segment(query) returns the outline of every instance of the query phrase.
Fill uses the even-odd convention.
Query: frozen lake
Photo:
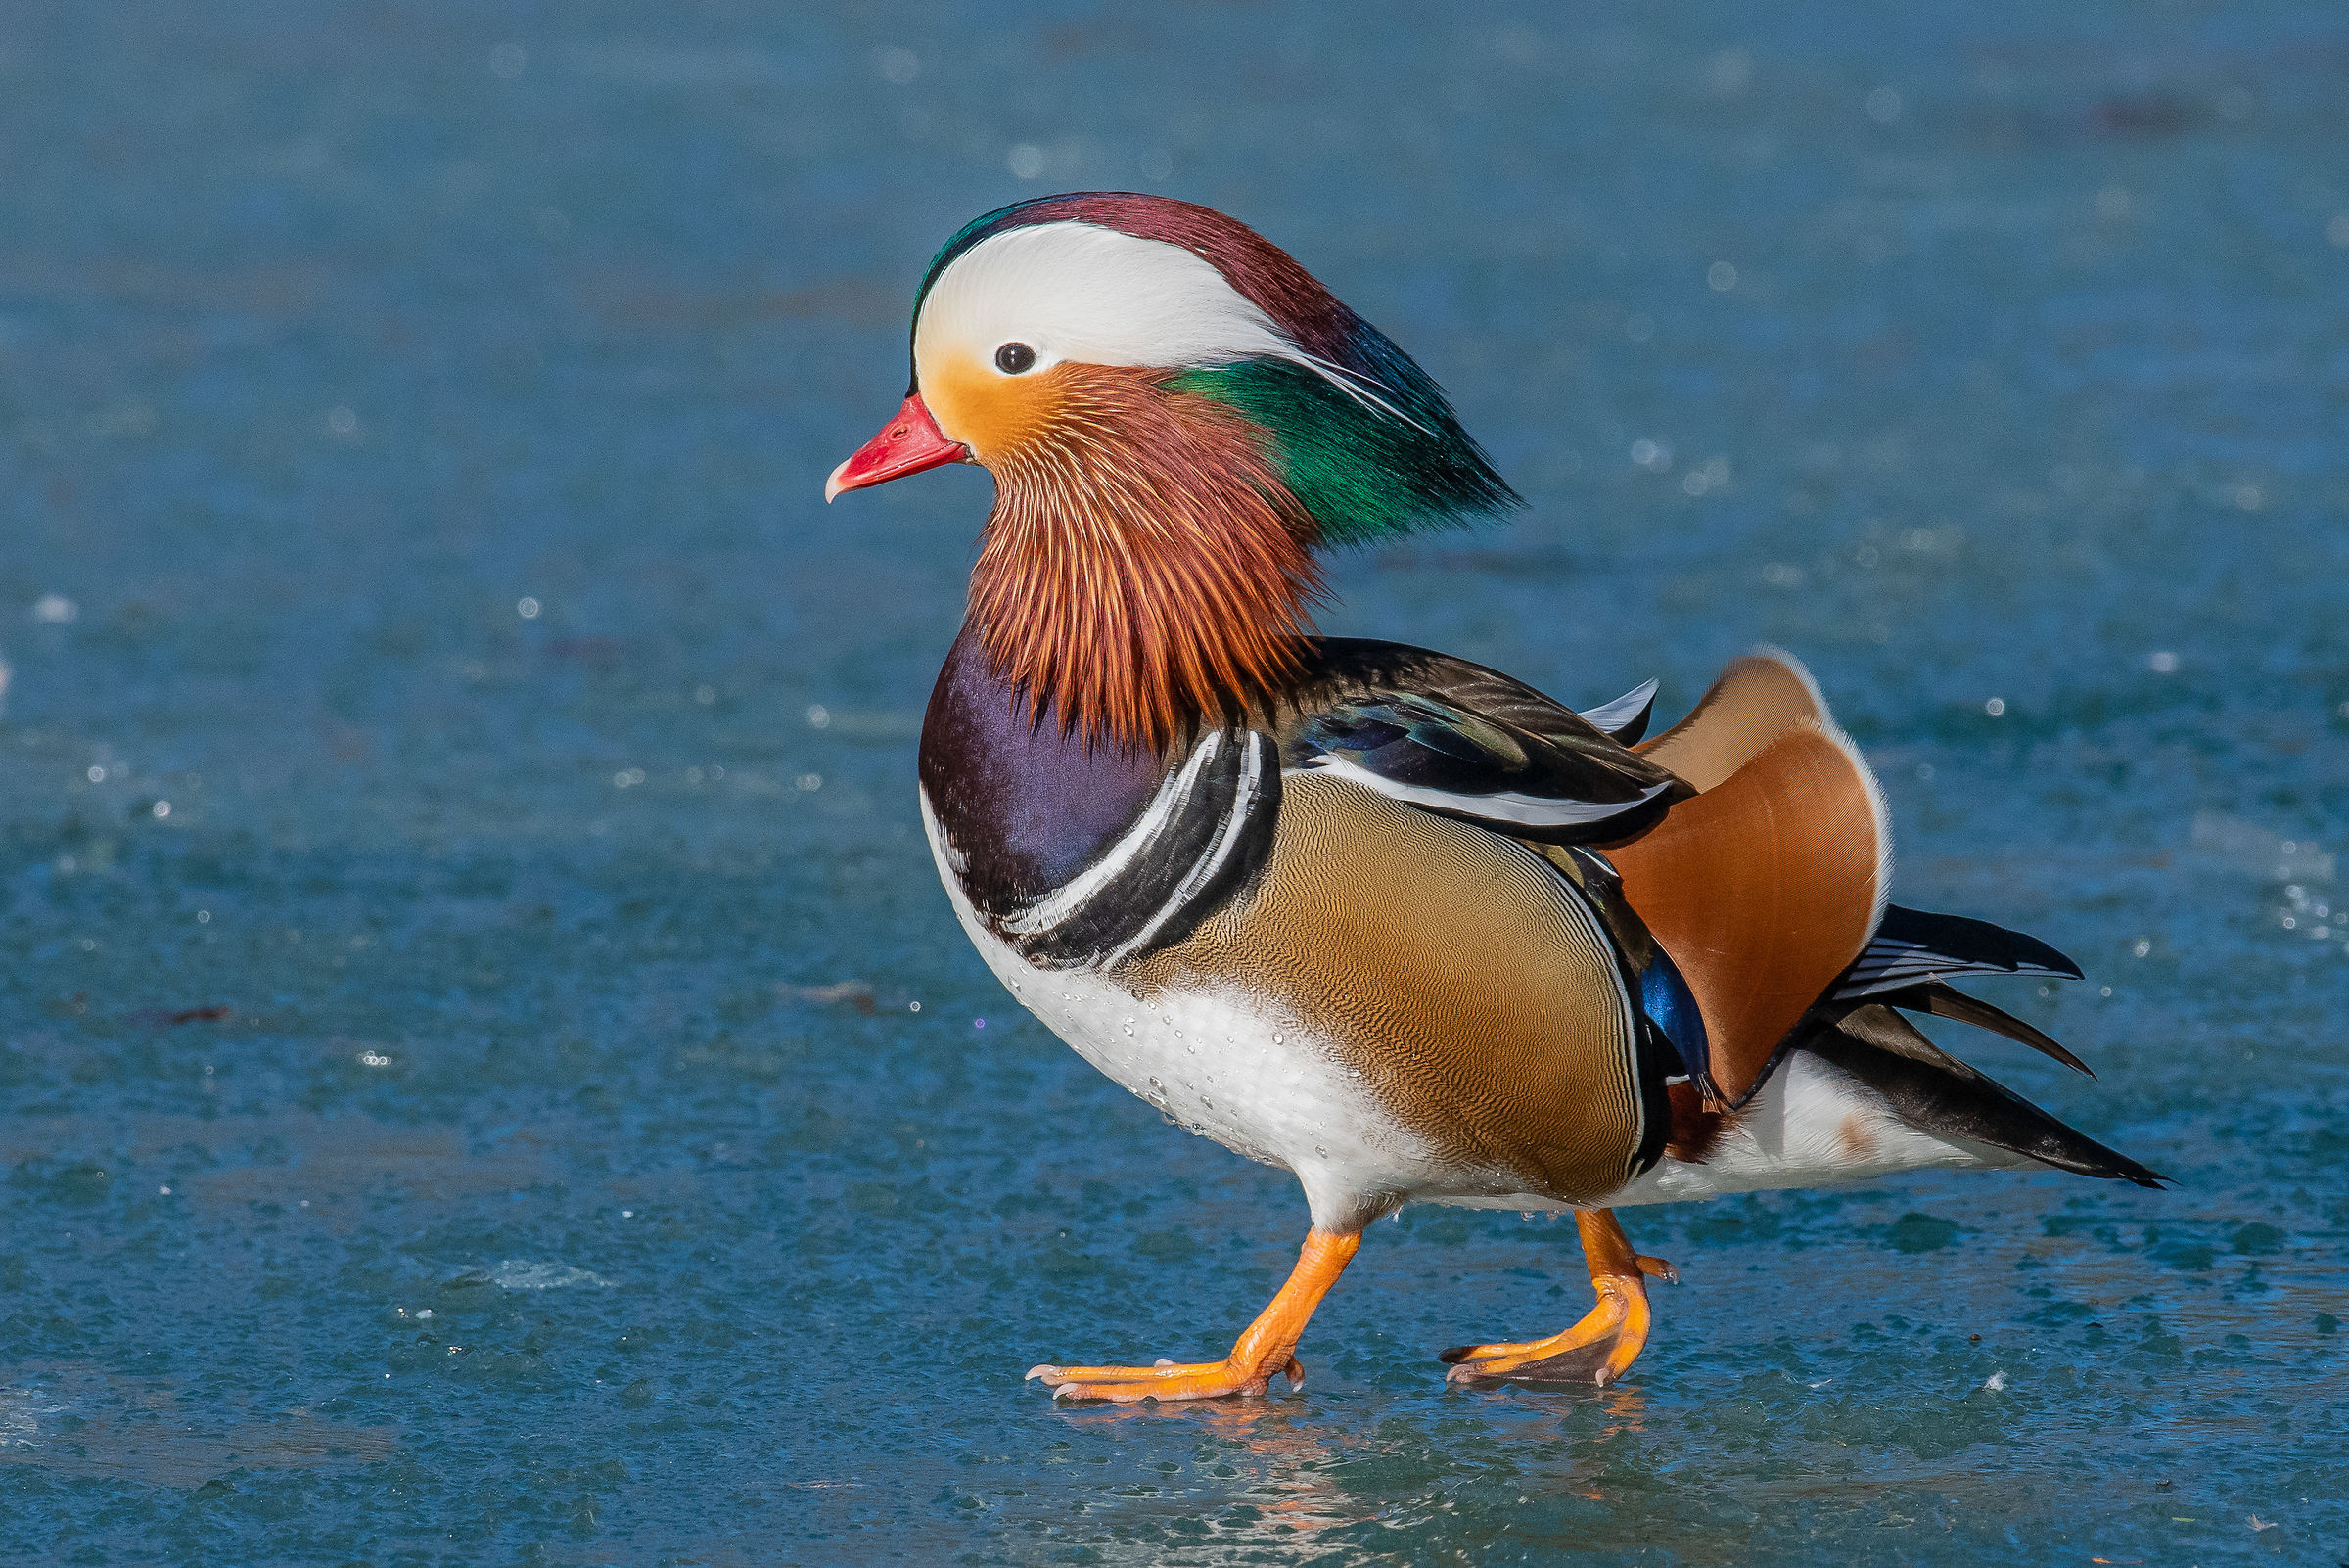
[[[2337,5],[1964,3],[1519,7],[985,7],[61,3],[26,0],[0,25],[0,1554],[58,1563],[2326,1563],[2349,1558],[2349,33]],[[822,477],[898,406],[910,291],[933,249],[967,217],[1027,193],[1139,187],[1220,205],[1267,232],[1433,370],[1532,506],[1515,525],[1347,559],[1326,628],[1446,647],[1588,705],[1658,675],[1667,720],[1754,641],[1802,654],[1885,780],[1906,902],[2016,924],[2077,956],[2087,984],[1981,988],[2086,1057],[2099,1084],[1988,1037],[1943,1034],[1983,1069],[2179,1181],[2177,1190],[1969,1174],[1625,1214],[1635,1241],[1680,1266],[1645,1359],[1607,1392],[1447,1392],[1438,1348],[1563,1327],[1589,1300],[1570,1223],[1425,1209],[1379,1227],[1307,1337],[1301,1395],[1170,1409],[1058,1409],[1019,1373],[1038,1360],[1219,1354],[1290,1265],[1305,1217],[1288,1179],[1165,1126],[1012,1007],[958,933],[923,844],[912,786],[917,717],[953,630],[989,482],[958,469],[822,506]]]

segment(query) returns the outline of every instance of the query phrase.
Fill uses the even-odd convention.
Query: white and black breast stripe
[[[1113,968],[1143,952],[1180,941],[1261,867],[1269,850],[1280,795],[1276,744],[1259,732],[1214,731],[1199,740],[1181,767],[1171,771],[1133,825],[1071,881],[1012,911],[987,916],[989,924],[1032,963],[1052,968]]]

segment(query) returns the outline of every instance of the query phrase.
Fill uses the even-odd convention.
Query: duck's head
[[[1305,607],[1319,589],[1312,550],[1470,520],[1517,500],[1456,420],[1441,390],[1412,360],[1266,239],[1209,208],[1132,193],[1076,193],[1028,201],[981,217],[955,235],[931,263],[915,300],[911,388],[897,417],[830,476],[826,498],[957,460],[983,464],[999,492],[973,584],[972,616],[999,669],[1056,709],[1060,723],[1128,742],[1163,742],[1199,714],[1240,712],[1293,666]]]

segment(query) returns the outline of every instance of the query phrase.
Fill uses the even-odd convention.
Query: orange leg
[[[1208,1399],[1236,1394],[1264,1395],[1274,1373],[1285,1374],[1293,1387],[1302,1384],[1304,1373],[1293,1353],[1313,1312],[1359,1247],[1359,1233],[1339,1234],[1316,1229],[1310,1231],[1295,1269],[1272,1301],[1238,1339],[1229,1355],[1218,1362],[1182,1364],[1162,1360],[1152,1367],[1037,1365],[1026,1375],[1053,1388],[1056,1399],[1106,1401],[1116,1403]]]
[[[1577,1211],[1577,1221],[1597,1304],[1579,1323],[1561,1333],[1537,1341],[1461,1347],[1442,1353],[1440,1360],[1453,1364],[1447,1381],[1461,1383],[1511,1377],[1552,1382],[1589,1380],[1604,1386],[1618,1380],[1642,1350],[1651,1320],[1644,1277],[1652,1275],[1674,1283],[1678,1276],[1668,1262],[1636,1254],[1611,1211]]]

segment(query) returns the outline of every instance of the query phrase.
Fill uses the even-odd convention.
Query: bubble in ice
[[[486,1271],[487,1281],[504,1290],[532,1291],[567,1288],[583,1285],[606,1287],[612,1283],[587,1269],[563,1263],[509,1259],[502,1261]]]

